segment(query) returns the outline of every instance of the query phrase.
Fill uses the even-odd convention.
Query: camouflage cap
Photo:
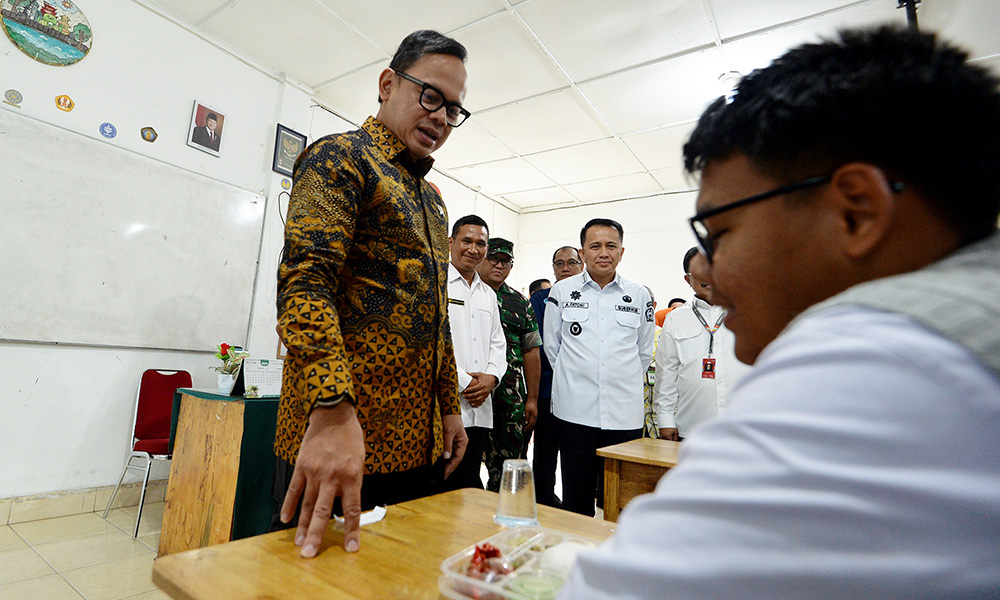
[[[503,253],[509,255],[512,259],[514,255],[513,248],[513,243],[508,240],[501,238],[490,238],[488,244],[487,256],[499,253]]]

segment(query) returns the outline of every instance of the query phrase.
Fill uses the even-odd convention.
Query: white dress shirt
[[[739,361],[734,354],[735,336],[720,321],[725,311],[696,297],[692,301],[669,312],[666,316],[656,347],[656,377],[654,389],[654,412],[658,428],[677,428],[680,436],[685,437],[696,425],[716,417],[726,410],[730,390],[746,373],[750,367]],[[703,378],[703,360],[709,357],[710,332],[694,313],[695,306],[710,328],[720,324],[712,343],[715,378]]]
[[[473,380],[469,373],[480,372],[495,376],[499,380],[506,370],[506,343],[500,320],[496,292],[481,280],[476,272],[471,286],[454,266],[449,263],[448,296],[448,311],[458,376],[458,385],[464,427],[493,427],[492,395],[480,407],[472,408],[461,393]]]
[[[697,429],[684,445],[678,465],[661,479],[654,493],[638,497],[623,510],[612,538],[598,549],[580,556],[569,583],[560,590],[563,599],[657,598],[772,599],[890,598],[899,599],[1000,598],[1000,381],[966,349],[901,315],[846,304],[805,317],[769,345],[735,391],[727,413]]]
[[[645,287],[616,275],[614,280],[602,289],[584,272],[557,282],[550,290],[544,317],[544,350],[553,369],[552,398],[552,413],[563,421],[609,430],[641,429],[644,422],[643,390],[645,373],[652,359],[655,330],[652,302]]]

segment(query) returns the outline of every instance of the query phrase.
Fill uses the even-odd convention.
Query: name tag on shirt
[[[567,301],[563,303],[563,308],[581,308],[585,309],[589,308],[589,302],[579,302]]]
[[[452,304],[465,306],[463,305],[465,304],[464,300],[452,298],[448,298],[448,304]]]
[[[716,362],[716,358],[703,358],[703,365],[702,378],[714,379],[716,375],[715,370]]]

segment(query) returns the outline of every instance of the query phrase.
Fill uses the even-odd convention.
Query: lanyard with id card
[[[713,355],[714,353],[714,334],[720,327],[725,317],[725,312],[722,313],[713,327],[709,326],[707,322],[701,314],[696,306],[692,304],[693,312],[708,332],[710,337],[708,356],[703,359],[702,363],[703,367],[702,372],[702,378],[709,379],[715,379],[716,375],[716,360]]]

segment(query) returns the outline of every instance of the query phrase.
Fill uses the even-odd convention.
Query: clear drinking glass
[[[538,525],[536,500],[532,469],[529,461],[522,459],[506,459],[503,464],[503,470],[500,484],[498,505],[494,520],[497,524],[507,527],[531,525]]]

